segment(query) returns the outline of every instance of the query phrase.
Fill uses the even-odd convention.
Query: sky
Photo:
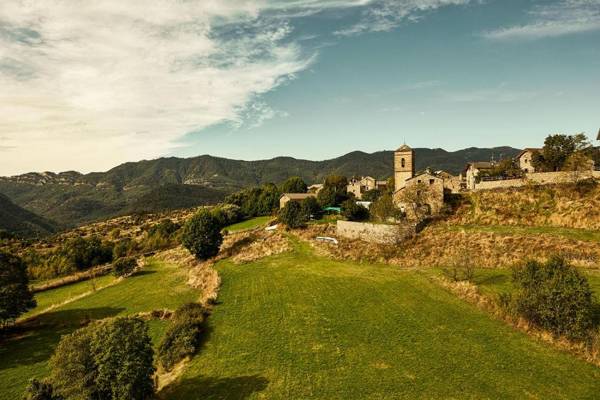
[[[512,146],[517,148],[540,146],[547,134],[585,132],[594,140],[600,124],[600,0],[196,0],[1,0],[0,5],[0,176],[36,171],[104,171],[124,162],[168,156],[190,157],[204,154],[248,160],[287,156],[316,160],[336,157],[354,150],[370,152],[396,148],[404,142],[414,147],[443,148],[450,151],[468,147]]]

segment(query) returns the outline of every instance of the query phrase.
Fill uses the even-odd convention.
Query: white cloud
[[[348,28],[337,31],[336,34],[340,36],[350,36],[368,32],[380,32],[389,31],[396,28],[404,22],[414,22],[422,18],[423,13],[435,10],[442,7],[453,5],[467,5],[471,0],[374,0],[369,8],[365,9],[359,22]]]
[[[530,23],[502,28],[482,33],[485,38],[495,40],[528,39],[537,39],[547,37],[554,37],[590,31],[600,30],[600,0],[566,0],[553,4],[539,5],[533,8],[530,13],[532,20]]]
[[[105,169],[125,160],[154,157],[172,149],[176,140],[189,131],[198,130],[219,122],[239,120],[239,113],[255,101],[256,97],[273,89],[309,66],[313,59],[311,55],[304,55],[298,45],[286,40],[291,28],[283,21],[260,19],[260,3],[221,0],[196,2],[157,0],[117,2],[108,0],[78,2],[77,8],[68,0],[43,1],[7,1],[0,6],[0,135],[5,137],[0,165],[0,173],[6,174],[39,169]],[[270,115],[265,106],[255,109],[261,116],[255,121],[263,121]],[[228,31],[233,25],[238,30],[234,35]]]
[[[304,52],[302,38],[293,39],[290,18],[332,10],[356,9],[362,16],[361,24],[351,28],[346,34],[392,29],[405,19],[418,20],[419,13],[450,4],[465,4],[468,0],[182,0],[79,0],[75,6],[72,0],[3,0],[0,4],[0,132],[1,142],[0,175],[19,173],[29,170],[103,170],[125,161],[156,157],[171,152],[184,134],[224,122],[253,129],[269,119],[287,115],[263,102],[261,96],[296,76],[315,61],[316,55]]]

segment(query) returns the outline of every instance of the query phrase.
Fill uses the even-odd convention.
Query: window
[[[403,157],[401,160],[401,167],[404,168],[405,166],[405,160]]]
[[[430,185],[433,185],[435,181],[434,179],[430,179],[429,182]]]

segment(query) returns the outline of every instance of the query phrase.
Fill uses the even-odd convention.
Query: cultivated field
[[[219,297],[219,304],[210,320],[210,334],[204,348],[192,361],[181,379],[160,394],[164,399],[259,399],[323,398],[330,399],[464,398],[563,398],[594,399],[600,391],[600,369],[537,341],[491,317],[442,289],[431,281],[428,273],[380,265],[338,262],[316,256],[303,244],[295,243],[295,251],[238,266],[226,261],[217,266],[223,282]]]

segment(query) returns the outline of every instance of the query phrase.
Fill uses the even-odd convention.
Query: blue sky
[[[74,10],[63,0],[24,2],[10,0],[0,6],[0,84],[7,89],[0,94],[0,175],[37,170],[104,170],[122,162],[169,155],[186,156],[208,154],[241,159],[260,159],[283,155],[312,159],[332,158],[353,150],[374,151],[394,148],[405,141],[414,147],[439,147],[452,150],[473,146],[538,146],[547,134],[583,132],[594,138],[600,124],[600,0],[521,1],[493,0],[295,0],[183,1],[153,0],[146,2],[84,1],[80,10]]]

